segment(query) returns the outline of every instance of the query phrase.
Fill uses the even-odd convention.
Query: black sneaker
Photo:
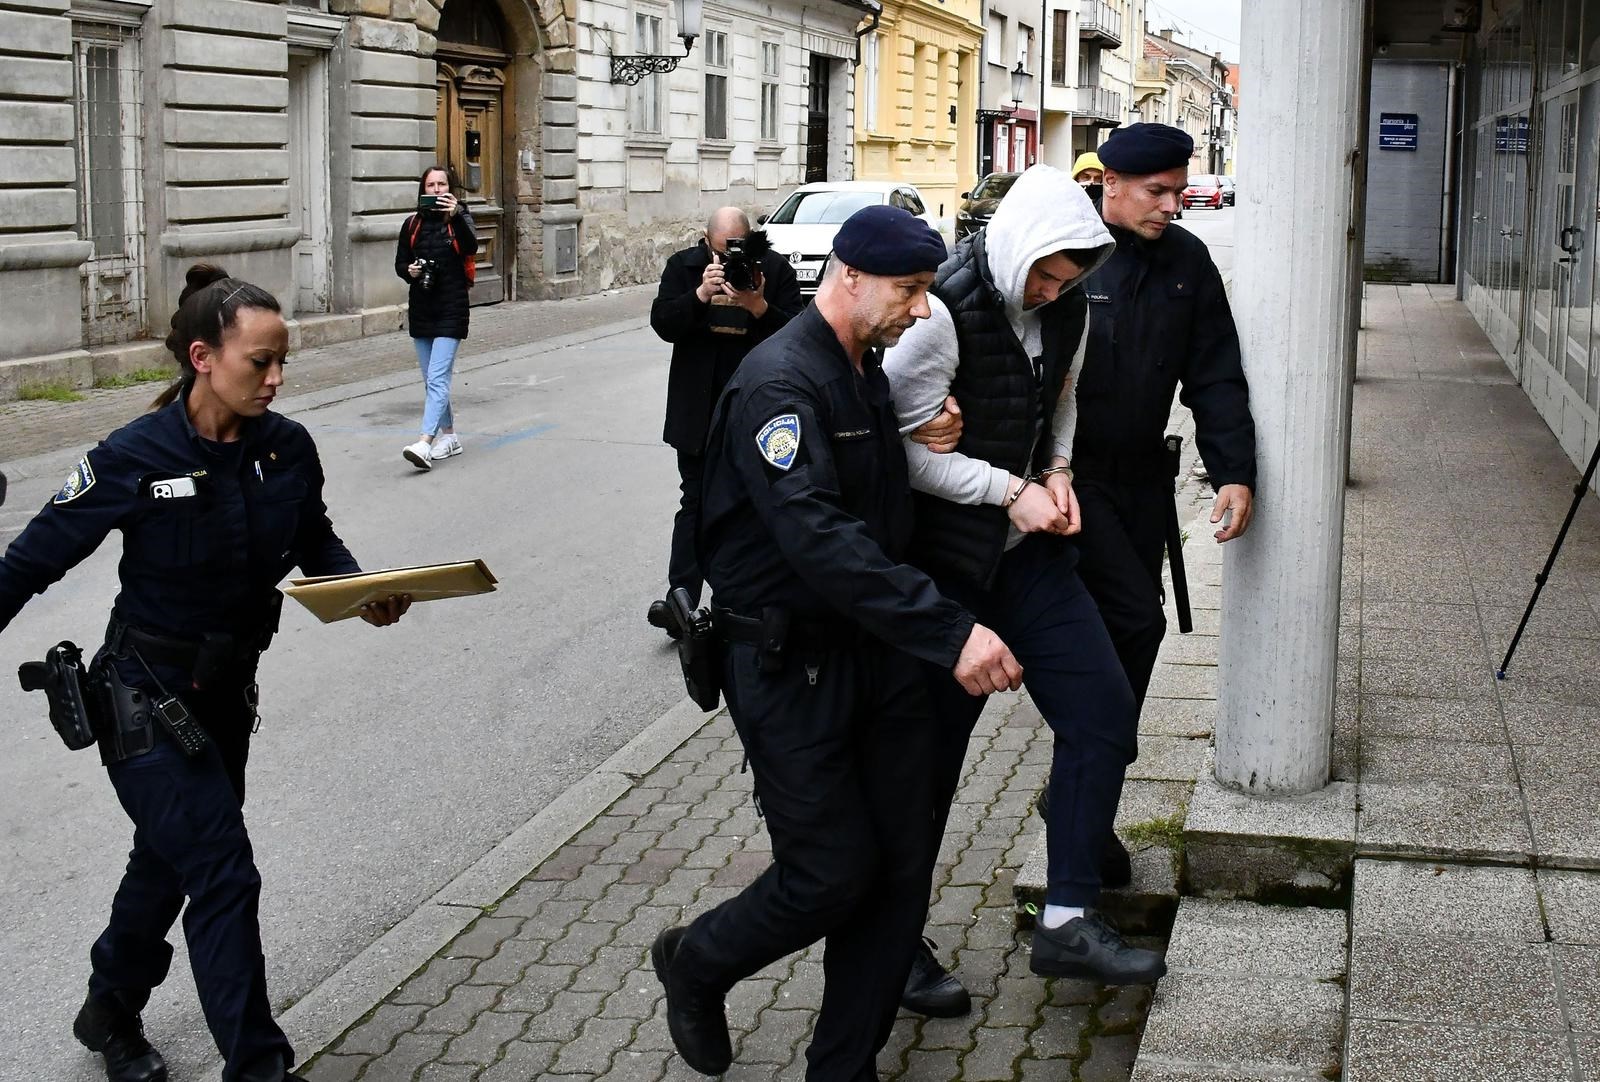
[[[647,622],[653,627],[666,631],[671,639],[676,640],[680,638],[680,632],[672,618],[670,608],[665,600],[658,600],[651,603],[647,611]]]
[[[682,972],[672,973],[673,964],[686,929],[674,926],[661,932],[652,945],[651,958],[654,969],[666,992],[668,1029],[678,1053],[688,1066],[700,1073],[713,1076],[726,1072],[732,1063],[732,1052],[722,996],[694,988]]]
[[[1101,886],[1106,889],[1118,889],[1131,885],[1132,877],[1131,856],[1119,837],[1113,832],[1103,847],[1100,864],[1100,874]],[[1048,787],[1041,790],[1035,802],[1036,807],[1042,819],[1048,820]]]
[[[958,979],[942,967],[933,953],[934,942],[924,937],[918,945],[901,999],[901,1005],[907,1010],[930,1017],[947,1018],[965,1016],[971,1009],[970,995]]]
[[[1030,961],[1030,971],[1041,976],[1086,979],[1109,985],[1148,984],[1158,980],[1167,973],[1164,958],[1156,952],[1129,946],[1115,929],[1097,913],[1090,912],[1053,929],[1045,928],[1041,919],[1035,922]]]
[[[116,1000],[89,995],[73,1023],[73,1034],[86,1048],[103,1056],[109,1082],[166,1082],[168,1075],[165,1063],[159,1052],[144,1038],[141,1016]]]

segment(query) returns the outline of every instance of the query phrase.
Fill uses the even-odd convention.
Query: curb
[[[297,1063],[307,1064],[431,960],[490,906],[505,896],[544,861],[620,798],[640,779],[706,726],[721,711],[702,712],[687,696],[458,875],[409,916],[400,921],[276,1018],[296,1049]],[[207,1082],[221,1082],[221,1065],[208,1072]]]

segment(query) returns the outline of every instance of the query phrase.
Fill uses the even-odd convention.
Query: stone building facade
[[[876,0],[734,0],[705,6],[703,32],[674,72],[646,75],[633,85],[614,81],[613,55],[683,56],[669,0],[327,0],[330,9],[257,0],[0,0],[0,149],[7,161],[0,217],[0,364],[49,354],[73,360],[162,336],[189,263],[205,258],[268,288],[281,298],[302,342],[328,341],[401,326],[406,288],[392,270],[395,236],[414,203],[420,170],[436,160],[448,163],[483,235],[474,301],[570,295],[655,279],[665,254],[692,237],[715,206],[733,202],[759,213],[809,175],[852,177],[856,25],[877,10]]]

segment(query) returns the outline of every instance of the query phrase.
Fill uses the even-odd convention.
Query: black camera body
[[[746,236],[729,238],[725,244],[725,253],[722,258],[726,281],[733,289],[743,292],[755,290],[759,278],[761,258],[772,249],[766,233],[758,230],[750,232]]]
[[[418,281],[423,290],[432,290],[434,283],[434,268],[432,260],[418,258],[416,261],[421,265]]]

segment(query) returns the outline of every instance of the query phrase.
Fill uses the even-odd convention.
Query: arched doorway
[[[465,190],[465,199],[477,225],[479,240],[476,283],[471,292],[472,304],[494,303],[505,299],[513,247],[508,207],[513,206],[504,151],[513,141],[506,135],[512,111],[508,70],[512,58],[505,26],[490,0],[450,0],[445,4],[437,34],[437,161],[450,167],[453,183]]]

